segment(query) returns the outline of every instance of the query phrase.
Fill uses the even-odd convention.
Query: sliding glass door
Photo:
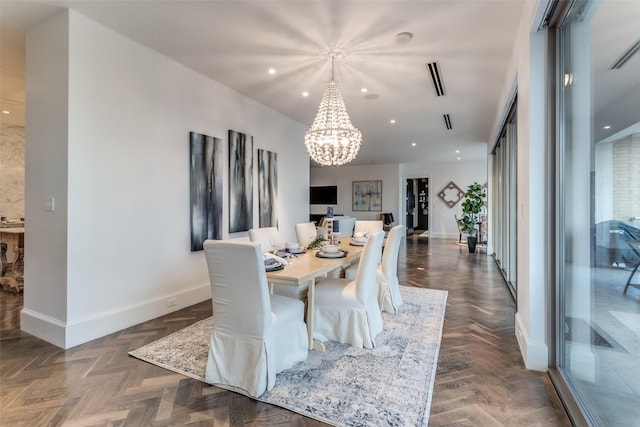
[[[556,364],[564,383],[589,424],[603,426],[640,426],[640,284],[640,273],[635,270],[640,262],[640,51],[640,12],[640,1],[600,1],[574,1],[558,30],[558,126],[557,167],[556,308]]]
[[[493,230],[492,237],[494,244],[494,257],[515,300],[517,293],[516,273],[517,223],[517,119],[516,99],[513,103],[497,143],[492,152],[492,167],[493,195],[492,205]]]

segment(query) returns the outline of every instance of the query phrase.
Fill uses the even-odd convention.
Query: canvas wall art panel
[[[198,251],[203,249],[203,241],[207,239],[222,239],[223,218],[222,214],[223,192],[223,148],[221,139],[198,133],[190,132],[190,201],[191,223],[191,251]]]
[[[372,180],[368,181],[352,181],[353,193],[352,199],[353,203],[353,211],[382,211],[382,180]]]
[[[259,227],[278,227],[278,222],[277,200],[278,192],[277,154],[277,153],[261,149],[258,149],[258,187],[259,209]]]
[[[229,232],[232,233],[246,231],[253,227],[253,137],[233,130],[229,130]]]

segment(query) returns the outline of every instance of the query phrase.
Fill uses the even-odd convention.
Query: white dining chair
[[[250,229],[248,233],[251,242],[257,242],[262,244],[262,248],[264,252],[269,252],[282,249],[285,245],[283,240],[277,227],[263,227],[259,228],[254,228]]]
[[[354,237],[358,233],[368,236],[375,232],[382,231],[384,226],[383,221],[377,220],[356,220],[353,232]],[[353,280],[356,276],[358,268],[358,262],[356,261],[350,265],[345,268],[343,274],[345,278]],[[378,263],[380,263],[381,259],[378,259]]]
[[[355,223],[353,233],[354,237],[358,233],[370,234],[379,231],[383,230],[383,225],[384,227],[383,221],[377,220],[356,220]]]
[[[400,292],[399,283],[397,275],[397,269],[399,250],[404,231],[404,225],[398,225],[393,227],[390,231],[385,244],[382,256],[382,260],[378,268],[377,274],[378,286],[378,300],[381,310],[392,314],[396,314],[399,307],[404,303]]]
[[[213,313],[213,330],[209,347],[205,378],[207,383],[221,386],[256,398],[274,387],[277,373],[307,359],[308,349],[308,336],[304,316],[304,304],[298,300],[277,295],[269,295],[263,256],[259,244],[250,242],[207,240],[203,244],[211,282]]]
[[[371,235],[365,245],[360,260],[356,280],[327,278],[319,281],[315,288],[314,309],[314,337],[321,341],[330,340],[349,344],[355,347],[371,349],[375,346],[375,337],[383,330],[382,319],[377,297],[378,293],[376,277],[377,265],[385,232],[380,231]]]
[[[307,223],[301,223],[295,224],[296,237],[299,245],[304,248],[308,245],[314,240],[315,240],[318,234],[315,224],[312,222]]]

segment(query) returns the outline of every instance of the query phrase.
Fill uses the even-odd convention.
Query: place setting
[[[341,258],[346,257],[348,252],[341,249],[338,245],[328,244],[323,246],[316,252],[316,256],[322,258]]]
[[[355,233],[352,239],[349,243],[352,246],[364,246],[367,240],[367,236],[366,233],[362,233],[359,232]]]
[[[265,268],[266,272],[270,272],[282,270],[284,268],[285,264],[279,261],[274,258],[270,258],[266,257],[264,261]]]
[[[295,242],[286,242],[285,245],[285,249],[278,252],[282,252],[287,253],[293,255],[298,255],[306,253],[306,251],[304,248],[300,247],[299,243]]]

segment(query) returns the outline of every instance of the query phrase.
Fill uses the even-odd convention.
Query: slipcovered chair
[[[378,268],[377,276],[378,284],[378,302],[381,310],[389,313],[396,314],[399,307],[404,303],[400,292],[397,274],[398,255],[404,229],[404,225],[397,225],[391,229],[387,238],[382,256],[382,261]]]
[[[314,312],[314,332],[315,338],[321,341],[331,340],[361,348],[372,349],[375,345],[375,338],[383,329],[381,313],[377,300],[378,288],[376,278],[377,265],[382,247],[384,232],[380,231],[371,235],[365,245],[360,260],[356,280],[327,278],[319,281],[315,289]]]
[[[370,234],[379,231],[383,230],[383,221],[379,220],[356,220],[354,226],[353,235],[360,232],[361,233]]]
[[[351,237],[355,223],[355,218],[342,216],[338,216],[333,219],[334,223],[338,221],[338,232],[340,236],[346,236]],[[344,271],[352,264],[346,263],[339,267],[327,273],[327,278],[341,278],[345,275]],[[327,224],[328,220],[324,218],[321,226],[316,228],[318,235],[322,235],[326,239],[328,239],[328,226]]]
[[[355,236],[356,233],[363,233],[368,236],[374,233],[379,231],[383,231],[383,221],[379,220],[356,220],[354,226],[353,235]],[[344,268],[344,277],[350,279],[355,279],[358,267],[358,263],[357,261]],[[378,259],[378,263],[382,260]]]
[[[298,244],[303,248],[310,244],[318,235],[316,227],[312,221],[308,223],[300,223],[295,225],[296,236]]]
[[[249,238],[251,242],[261,243],[263,253],[283,249],[285,245],[277,227],[262,227],[262,228],[249,229]],[[305,302],[308,288],[308,284],[297,286],[276,283],[272,285],[273,293],[284,296],[298,299]]]
[[[249,230],[249,237],[251,242],[257,242],[262,244],[262,248],[264,252],[268,252],[284,248],[284,242],[277,227],[263,227],[261,228],[254,228]]]
[[[277,373],[289,368],[307,358],[308,348],[307,328],[304,322],[304,304],[298,300],[277,295],[269,295],[263,255],[259,244],[250,242],[207,240],[203,243],[212,288],[213,330],[210,342],[205,376],[206,382],[256,398],[274,387]]]

